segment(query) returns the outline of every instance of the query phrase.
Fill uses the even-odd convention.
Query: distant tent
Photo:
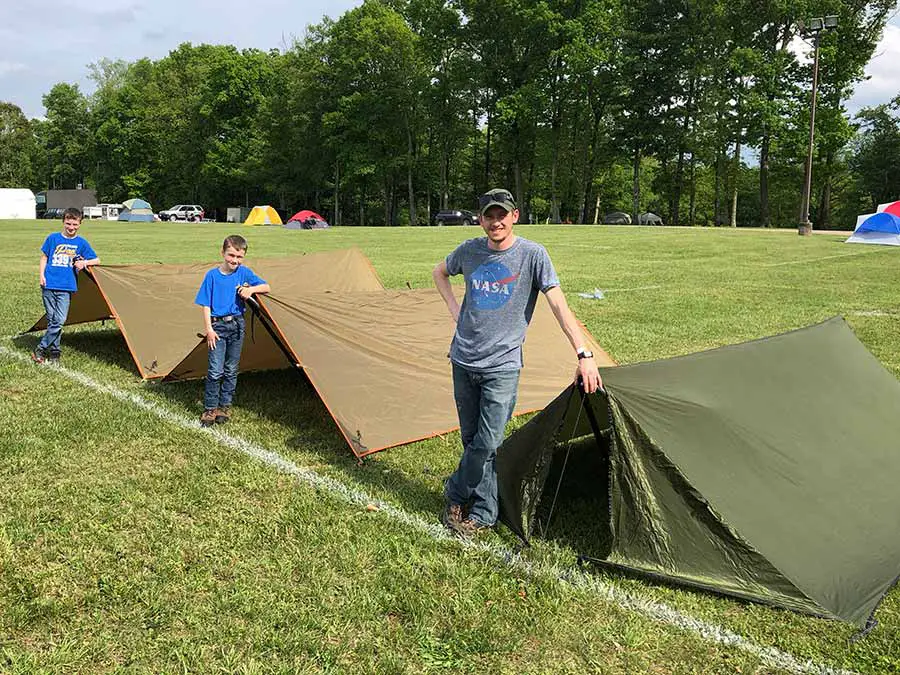
[[[147,202],[138,198],[135,198],[124,201],[123,208],[119,213],[118,221],[144,222],[152,222],[155,220],[153,211],[151,205]]]
[[[281,225],[282,221],[279,215],[275,209],[268,205],[258,206],[253,207],[244,223],[246,225]]]
[[[603,224],[632,224],[632,219],[630,215],[623,212],[618,211],[607,213],[603,218]]]
[[[651,212],[646,212],[639,214],[638,220],[640,225],[663,225],[663,219],[658,215]]]
[[[858,216],[855,230],[845,243],[862,243],[892,245],[900,245],[900,201],[880,204],[875,214],[866,214]]]
[[[252,268],[272,285],[273,293],[259,297],[258,307],[250,311],[240,365],[241,371],[295,367],[303,369],[354,454],[358,457],[453,430],[458,425],[447,352],[454,328],[437,289],[385,290],[370,262],[357,248],[273,259],[255,259]],[[78,292],[73,295],[67,324],[114,318],[142,378],[187,379],[205,377],[208,349],[203,338],[197,336],[198,314],[193,299],[205,271],[211,264],[95,266],[80,279]],[[525,349],[523,369],[516,409],[517,414],[541,409],[572,379],[572,348],[558,326],[546,300],[536,306]],[[614,363],[588,334],[585,340],[601,365]],[[45,316],[30,329],[40,330],[47,326]]]
[[[319,214],[310,210],[301,210],[293,215],[284,226],[289,229],[324,229],[329,227],[327,221]]]
[[[24,188],[4,188],[0,190],[0,219],[34,219],[37,217],[36,212],[36,199],[34,194],[31,190]]]
[[[496,455],[502,520],[525,541],[535,532],[568,534],[594,563],[611,570],[725,594],[864,626],[900,572],[900,518],[900,491],[895,483],[900,472],[900,385],[838,317],[818,325],[776,336],[680,357],[602,370],[605,390],[587,397],[571,386],[506,440]]]

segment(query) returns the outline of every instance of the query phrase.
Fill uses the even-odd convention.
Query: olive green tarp
[[[448,355],[453,326],[446,306],[435,289],[386,291],[371,264],[358,249],[267,260],[254,260],[249,264],[273,289],[271,294],[260,297],[248,320],[240,367],[241,372],[297,366],[305,371],[356,457],[443,433],[458,428]],[[193,301],[203,275],[214,264],[98,266],[79,279],[79,290],[73,297],[67,324],[114,318],[143,378],[173,380],[203,378],[206,374],[207,348],[202,336],[202,315]],[[543,299],[537,305],[528,334],[516,414],[543,409],[572,378],[576,366],[572,350]],[[614,364],[590,336],[588,342],[602,364]],[[30,330],[45,328],[45,317]]]
[[[577,516],[588,533],[579,541],[592,547],[601,566],[863,625],[900,574],[900,413],[900,383],[866,349],[840,317],[818,325],[777,336],[681,357],[602,370],[605,390],[588,396],[570,386],[542,411],[506,440],[497,458],[502,520],[526,542],[535,530],[573,527],[559,518],[569,489],[590,493],[595,499],[582,502]]]

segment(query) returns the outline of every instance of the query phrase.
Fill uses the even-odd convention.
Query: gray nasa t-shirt
[[[468,369],[479,371],[516,370],[523,366],[522,346],[528,324],[532,318],[538,291],[544,292],[560,284],[547,251],[539,244],[518,236],[512,247],[503,251],[490,250],[486,236],[464,242],[446,257],[446,264],[449,275],[464,274],[466,289],[450,351],[450,359],[455,363]]]

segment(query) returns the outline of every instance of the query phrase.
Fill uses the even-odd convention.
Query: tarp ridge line
[[[449,534],[442,525],[422,518],[334,479],[300,466],[276,453],[254,443],[211,427],[201,427],[198,421],[190,419],[153,401],[100,382],[81,372],[59,365],[41,366],[95,390],[154,414],[175,426],[208,435],[226,447],[236,450],[281,472],[294,476],[311,487],[326,491],[333,497],[352,505],[361,506],[375,505],[378,511],[439,541],[452,541],[466,549],[488,554],[515,570],[533,578],[556,579],[579,589],[594,593],[611,603],[718,644],[733,647],[754,655],[769,666],[780,668],[799,675],[859,675],[855,671],[836,668],[815,662],[811,659],[802,660],[775,647],[765,647],[725,628],[691,616],[665,604],[618,589],[574,567],[564,567],[551,563],[530,561],[511,548],[480,541],[461,540]],[[0,354],[27,364],[31,361],[25,354],[0,345]]]

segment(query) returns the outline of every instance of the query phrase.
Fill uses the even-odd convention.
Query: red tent
[[[312,218],[318,220],[325,221],[325,218],[315,212],[308,210],[301,210],[292,216],[289,220],[301,222],[309,218]]]

